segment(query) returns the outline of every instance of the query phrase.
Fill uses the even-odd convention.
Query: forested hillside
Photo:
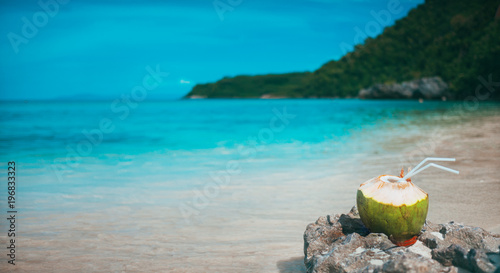
[[[474,93],[476,86],[480,83],[479,76],[486,78],[491,74],[494,82],[500,82],[500,19],[497,13],[500,1],[428,0],[409,12],[407,16],[399,20],[392,26],[387,28],[376,38],[369,38],[339,60],[328,62],[312,73],[293,73],[277,75],[239,76],[232,78],[225,78],[214,83],[196,85],[187,96],[196,95],[212,98],[219,97],[240,97],[244,98],[259,97],[265,94],[281,97],[337,97],[356,96],[361,88],[365,88],[377,83],[391,83],[438,75],[449,84],[451,93],[459,99]],[[500,98],[500,91],[493,93],[493,98]]]

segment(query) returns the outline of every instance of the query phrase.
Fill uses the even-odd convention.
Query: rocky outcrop
[[[430,99],[428,100],[436,99],[451,98],[447,91],[449,86],[439,77],[431,77],[429,78],[424,78],[400,83],[388,84],[377,84],[368,88],[360,90],[358,96],[363,99]]]
[[[304,249],[305,257],[304,261],[308,272],[423,272],[500,272],[500,235],[492,234],[480,228],[467,226],[452,222],[445,224],[435,224],[427,222],[419,236],[417,243],[409,247],[396,247],[384,234],[376,233],[369,233],[359,217],[357,210],[354,206],[348,214],[322,216],[314,223],[308,225],[304,234]]]

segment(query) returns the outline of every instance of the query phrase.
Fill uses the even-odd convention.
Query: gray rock
[[[454,265],[462,268],[469,269],[467,259],[467,255],[468,251],[464,248],[458,245],[453,244],[446,248],[436,249],[432,251],[432,258],[438,261],[442,264],[446,266],[450,266]]]
[[[439,77],[429,77],[400,83],[388,84],[376,84],[368,88],[360,90],[358,96],[363,99],[426,99],[430,100],[434,99],[451,98],[450,94],[447,91],[449,86]]]
[[[460,272],[491,272],[500,271],[500,236],[492,234],[480,228],[467,226],[452,222],[438,225],[429,222],[424,226],[417,242],[411,247],[400,247],[393,245],[386,235],[378,233],[370,233],[362,223],[355,207],[347,214],[322,216],[314,223],[308,225],[304,234],[304,261],[308,272]]]

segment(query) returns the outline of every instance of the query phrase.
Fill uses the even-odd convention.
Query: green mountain
[[[196,85],[187,96],[197,95],[212,98],[230,97],[249,98],[260,97],[265,94],[277,97],[340,97],[357,96],[359,90],[379,83],[390,83],[406,81],[424,77],[439,76],[449,84],[450,92],[458,99],[473,95],[480,81],[478,77],[482,76],[487,82],[490,74],[495,86],[500,85],[500,1],[486,0],[482,1],[458,0],[429,0],[410,11],[407,16],[397,21],[393,26],[385,28],[382,34],[374,38],[367,38],[364,43],[356,46],[352,52],[348,53],[339,60],[328,62],[314,72],[263,75],[253,76],[238,76],[231,78],[225,78],[214,83]],[[489,98],[500,99],[500,89]]]

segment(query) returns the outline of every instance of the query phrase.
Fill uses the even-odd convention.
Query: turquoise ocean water
[[[413,125],[428,123],[445,122],[443,116],[461,119],[458,109],[464,105],[458,102],[366,101],[354,100],[189,100],[139,103],[133,107],[113,108],[112,102],[1,102],[0,107],[1,125],[0,138],[0,161],[5,167],[8,161],[15,161],[18,168],[19,193],[20,201],[26,210],[43,210],[49,208],[32,201],[76,194],[103,195],[114,194],[108,189],[135,188],[154,192],[156,188],[167,191],[188,190],[203,184],[211,172],[224,170],[228,161],[246,162],[241,170],[248,175],[273,172],[302,173],[309,168],[323,167],[321,162],[330,162],[332,158],[344,157],[348,154],[358,154],[372,148],[370,142],[358,140],[360,132],[371,131],[369,135],[375,139],[389,130],[411,130]],[[498,104],[481,104],[473,113],[498,111]],[[85,208],[87,204],[75,202],[75,208]],[[112,203],[116,200],[111,196],[105,202]],[[58,208],[47,202],[42,202],[53,209]],[[469,115],[472,111],[462,111]]]

